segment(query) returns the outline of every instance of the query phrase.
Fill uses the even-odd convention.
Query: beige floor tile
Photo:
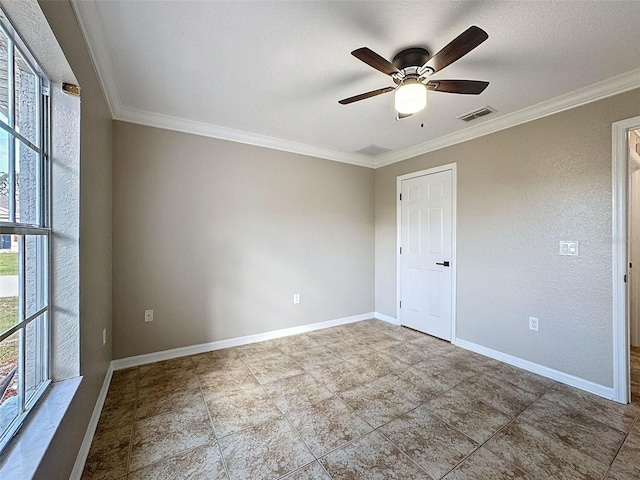
[[[624,433],[595,420],[582,412],[559,404],[543,397],[520,415],[519,420],[527,423],[543,433],[550,435],[589,456],[609,465],[613,460],[625,438]]]
[[[485,447],[481,447],[466,459],[450,473],[444,477],[444,480],[535,480],[531,476],[494,454]]]
[[[274,356],[276,357],[284,355],[283,351],[279,349],[275,341],[266,341],[235,347],[242,359],[253,359],[266,358]]]
[[[126,474],[132,428],[131,424],[127,426],[103,432],[96,435],[93,440],[90,449],[83,471],[82,480],[111,480],[116,479]]]
[[[275,344],[286,354],[290,355],[298,353],[302,353],[322,346],[310,336],[305,334],[300,335],[294,335],[274,340]]]
[[[232,370],[214,371],[198,375],[198,379],[205,399],[207,401],[238,391],[254,388],[260,386],[258,381],[246,365],[242,366]]]
[[[343,400],[371,425],[376,428],[418,406],[418,403],[410,400],[399,392],[380,382],[374,382],[368,384],[362,385],[338,394]]]
[[[126,480],[188,480],[195,479],[222,480],[228,478],[223,464],[221,455],[217,444],[210,444],[201,446],[147,467],[135,471],[128,476]]]
[[[521,389],[512,384],[501,382],[494,378],[487,376],[481,376],[476,380],[464,382],[454,388],[466,395],[475,397],[481,400],[509,416],[514,417],[540,398],[539,395]]]
[[[186,356],[164,361],[157,362],[140,366],[139,369],[139,380],[141,386],[145,386],[147,383],[152,382],[155,377],[172,376],[185,371],[189,371],[193,369],[193,364],[190,356]]]
[[[316,461],[315,461],[295,471],[283,478],[283,480],[332,480],[322,466]]]
[[[144,402],[153,401],[161,397],[168,396],[174,393],[187,391],[194,392],[200,390],[200,385],[197,378],[193,372],[190,372],[183,376],[178,376],[168,379],[162,383],[157,383],[138,388],[137,402],[137,406]]]
[[[371,431],[372,427],[360,417],[338,397],[332,397],[314,405],[291,412],[286,416],[299,433],[314,454],[318,457],[362,435]]]
[[[177,414],[173,413],[148,418],[135,422],[132,441],[131,458],[129,470],[133,471],[201,445],[213,442],[215,438],[209,417],[206,408],[202,405]]]
[[[417,403],[424,403],[430,400],[435,396],[440,394],[452,388],[459,383],[459,379],[453,379],[445,377],[433,377],[418,369],[407,365],[404,370],[394,372],[379,379],[375,382],[389,386],[402,394],[410,400]]]
[[[119,396],[137,391],[139,376],[139,367],[129,368],[130,369],[118,370],[113,372],[109,388],[109,394],[112,396]]]
[[[191,357],[194,365],[195,374],[205,374],[210,372],[230,370],[238,369],[243,367],[244,363],[239,354],[234,355],[230,353],[221,354],[227,350],[219,350],[196,355]]]
[[[288,354],[290,358],[303,368],[303,369],[308,370],[319,366],[343,362],[344,360],[335,353],[335,352],[324,346],[317,346],[310,349],[293,352]]]
[[[487,374],[494,377],[503,382],[509,382],[522,389],[540,396],[557,384],[554,380],[549,379],[507,364],[499,363],[497,367],[485,370]]]
[[[389,374],[393,372],[398,372],[406,369],[407,365],[396,358],[383,351],[374,351],[372,352],[357,353],[350,355],[344,355],[343,358],[347,361],[356,365],[362,368],[368,369],[371,374],[376,377],[381,377]]]
[[[111,396],[108,395],[102,410],[96,430],[98,432],[114,429],[130,425],[133,423],[134,419],[136,399],[136,392],[120,395],[119,392],[114,392]]]
[[[425,404],[425,408],[452,426],[479,443],[483,443],[509,422],[511,418],[493,407],[476,398],[468,397],[458,391],[450,390]]]
[[[637,421],[620,450],[612,465],[606,478],[608,480],[617,480],[640,479],[640,423]]]
[[[336,364],[323,365],[309,369],[308,372],[334,393],[350,389],[355,387],[372,381],[375,377],[366,366],[358,365],[343,361]]]
[[[392,326],[392,328],[384,330],[387,334],[403,342],[409,342],[413,340],[417,340],[427,335],[407,327],[396,326]]]
[[[424,361],[437,354],[426,349],[422,346],[407,341],[380,351],[387,354],[391,357],[395,358],[408,365],[414,365]]]
[[[602,398],[565,385],[559,385],[545,394],[544,398],[548,399],[568,408],[573,408],[581,411],[586,415],[621,431],[628,432],[632,425],[634,420],[640,412],[640,406],[633,404],[629,404],[625,405]]]
[[[344,447],[334,451],[319,460],[334,480],[366,479],[371,480],[406,480],[431,479],[427,474],[388,441],[378,433],[374,431],[358,439]]]
[[[288,355],[282,354],[283,355],[264,358],[249,358],[244,360],[246,364],[261,384],[264,384],[285,378],[304,373],[303,368],[294,361]]]
[[[264,387],[276,405],[285,413],[294,410],[312,405],[333,396],[333,394],[312,376],[305,373],[265,384]]]
[[[606,465],[541,432],[527,424],[516,420],[505,428],[497,435],[486,443],[487,448],[500,457],[537,478],[546,478],[558,480],[569,479],[602,479],[607,470]]]
[[[225,396],[216,397],[207,403],[216,434],[220,438],[247,428],[253,427],[282,416],[282,412],[276,406],[263,387],[259,386],[254,388],[238,391]]]
[[[153,416],[171,413],[179,413],[189,409],[197,405],[204,405],[204,398],[199,388],[193,389],[178,390],[159,395],[155,397],[149,394],[142,398],[138,398],[135,413],[135,419],[139,420]],[[196,380],[196,386],[198,385]]]
[[[248,479],[256,480],[277,478],[294,470],[314,460],[314,457],[299,436],[284,417],[228,436],[220,440],[221,449],[226,462],[229,474],[231,480],[239,479],[243,480]]]
[[[449,342],[425,334],[420,337],[410,341],[410,343],[424,349],[428,353],[432,355],[441,355],[446,353],[456,348]]]
[[[439,479],[452,469],[464,458],[477,448],[479,444],[431,414],[423,407],[419,407],[384,425],[378,431],[386,437],[397,447],[411,458],[427,472],[433,479]]]

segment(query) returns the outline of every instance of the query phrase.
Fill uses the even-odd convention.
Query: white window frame
[[[23,423],[26,417],[42,396],[50,383],[51,375],[50,369],[51,363],[50,333],[51,311],[50,305],[51,293],[51,236],[50,221],[51,217],[50,186],[51,178],[50,145],[51,113],[49,93],[50,82],[26,46],[10,23],[0,16],[0,27],[8,37],[8,125],[0,120],[0,128],[9,135],[9,222],[0,222],[0,234],[19,235],[19,272],[18,323],[4,332],[0,332],[0,342],[19,331],[18,372],[18,414],[5,430],[0,432],[0,453]],[[36,75],[38,96],[39,101],[36,107],[36,129],[39,147],[16,130],[15,122],[14,47]],[[36,173],[39,183],[36,193],[36,210],[37,224],[16,222],[15,167],[17,162],[15,148],[16,138],[37,153]],[[43,292],[43,305],[25,318],[26,298],[26,273],[24,269],[27,251],[25,243],[25,236],[37,236],[46,238],[44,242],[38,242],[39,257],[42,261],[42,270],[36,274],[36,292]],[[34,353],[38,359],[36,366],[40,371],[41,381],[29,398],[26,398],[26,374],[25,369],[27,348],[25,344],[27,327],[36,320],[37,335],[42,339]],[[42,251],[46,245],[46,256]]]

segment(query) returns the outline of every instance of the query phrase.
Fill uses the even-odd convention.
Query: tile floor
[[[387,479],[636,479],[640,478],[640,406],[614,403],[464,350],[414,331],[375,320],[369,320],[324,330],[152,364],[115,372],[85,467],[83,479],[141,480],[146,479]]]

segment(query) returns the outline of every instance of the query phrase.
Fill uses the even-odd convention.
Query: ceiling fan
[[[426,49],[418,47],[414,47],[403,50],[394,56],[391,63],[367,47],[363,47],[353,51],[352,55],[381,72],[390,76],[396,85],[387,87],[350,97],[339,101],[343,105],[349,104],[388,92],[395,91],[395,106],[398,119],[407,117],[424,109],[426,105],[427,90],[459,94],[477,95],[485,90],[490,82],[471,80],[430,80],[429,77],[461,58],[485,41],[488,37],[488,33],[476,26],[472,26],[431,57]]]

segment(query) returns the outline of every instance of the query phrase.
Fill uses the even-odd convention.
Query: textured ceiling
[[[637,46],[640,2],[634,1],[456,1],[296,2],[152,1],[73,1],[115,118],[315,155],[321,157],[372,166],[388,163],[455,141],[490,131],[640,85],[640,50]],[[349,55],[352,50],[366,45],[389,60],[402,48],[420,45],[435,53],[472,24],[487,31],[489,39],[462,59],[434,75],[434,79],[473,79],[490,81],[488,89],[478,97],[431,92],[424,113],[396,122],[391,93],[342,107],[337,100],[392,84],[391,79]],[[498,112],[468,124],[455,117],[488,104]],[[391,150],[376,157],[356,152],[373,144]]]

